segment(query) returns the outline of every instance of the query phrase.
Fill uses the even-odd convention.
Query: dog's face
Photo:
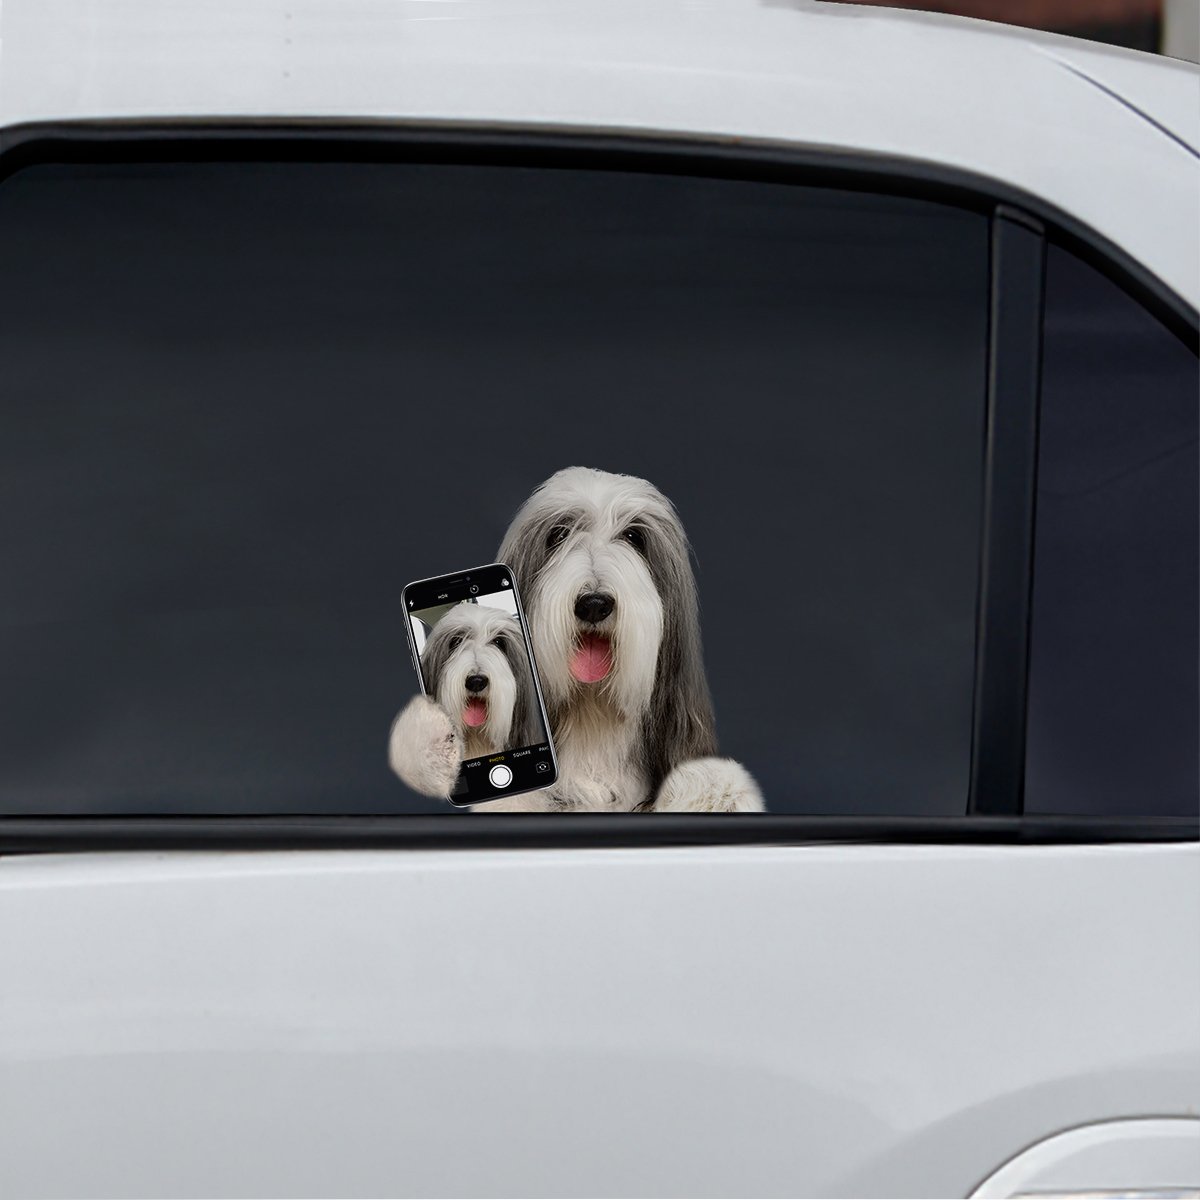
[[[422,668],[435,699],[457,725],[467,744],[478,753],[495,752],[515,744],[519,710],[523,708],[522,682],[527,676],[524,642],[517,619],[501,611],[477,604],[462,604],[446,613],[434,628],[421,654]]]
[[[512,568],[523,591],[544,692],[551,709],[559,712],[592,690],[606,698],[624,717],[639,718],[649,712],[663,671],[703,685],[694,584],[683,530],[669,501],[645,480],[583,468],[570,468],[555,475],[538,489],[517,515],[501,549],[501,558]]]

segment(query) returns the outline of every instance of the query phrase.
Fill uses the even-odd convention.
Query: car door
[[[1133,290],[1128,266],[1046,212],[911,164],[568,137],[460,135],[148,125],[112,138],[28,131],[0,183],[0,308],[4,705],[0,882],[0,1185],[19,1195],[607,1194],[967,1195],[1022,1152],[1067,1129],[1194,1117],[1200,1046],[1196,991],[1196,326],[1171,295]],[[549,473],[586,464],[652,479],[673,502],[692,542],[720,747],[756,777],[766,814],[463,814],[406,791],[387,769],[386,731],[414,688],[397,599],[406,580],[491,559],[512,511]],[[1179,1187],[1178,1156],[1147,1128],[1139,1187]],[[1078,1188],[1107,1187],[1103,1165],[1077,1163]]]

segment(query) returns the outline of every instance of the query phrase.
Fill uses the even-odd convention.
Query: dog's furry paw
[[[461,740],[449,717],[438,704],[426,696],[418,694],[397,716],[392,726],[389,739],[389,764],[398,777],[413,790],[430,797],[448,798],[457,778],[462,758]]]
[[[731,759],[701,758],[680,764],[669,773],[659,790],[652,812],[765,812],[765,803],[756,782],[741,764]]]
[[[520,795],[487,801],[471,806],[472,813],[494,813],[507,812],[544,813],[556,811],[556,807],[543,792],[528,792]]]

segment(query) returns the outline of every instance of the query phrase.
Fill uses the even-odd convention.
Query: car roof
[[[974,20],[810,0],[171,0],[5,0],[0,10],[0,125],[85,119],[268,118],[342,118],[663,135],[774,143],[909,159],[991,178],[1040,198],[1116,244],[1194,308],[1200,307],[1200,68],[1152,56]]]

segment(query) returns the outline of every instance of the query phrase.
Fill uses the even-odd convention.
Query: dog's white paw
[[[450,718],[441,707],[427,696],[417,695],[397,716],[392,726],[389,739],[389,762],[392,769],[407,786],[426,796],[448,798],[457,778],[462,758],[461,739]]]
[[[731,759],[701,758],[682,763],[670,772],[659,789],[653,808],[653,812],[764,812],[765,805],[760,789],[748,771],[739,763]]]
[[[544,792],[530,792],[514,796],[500,798],[475,804],[471,808],[472,813],[492,813],[509,812],[544,813],[556,811],[556,807]]]

